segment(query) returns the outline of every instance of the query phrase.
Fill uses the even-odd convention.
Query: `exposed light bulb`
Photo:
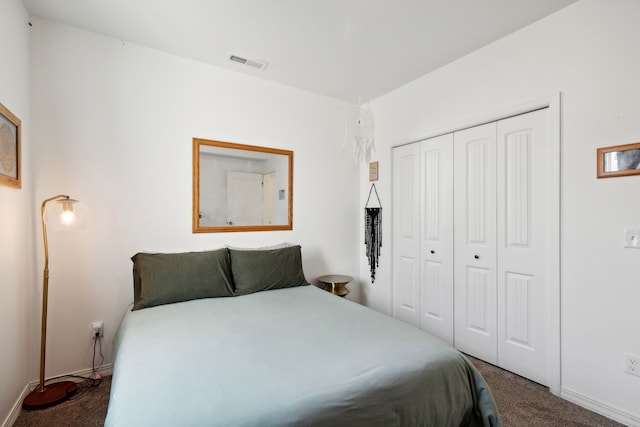
[[[60,215],[60,221],[63,226],[68,227],[73,225],[76,221],[76,215],[73,208],[73,200],[68,199],[61,201],[62,205],[62,211]]]
[[[63,211],[60,215],[60,219],[61,223],[65,226],[70,226],[74,224],[76,220],[76,216],[74,212],[71,210],[63,210]]]

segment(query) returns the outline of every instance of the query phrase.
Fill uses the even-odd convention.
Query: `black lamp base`
[[[39,391],[39,388],[29,393],[25,398],[22,405],[22,409],[33,410],[42,409],[53,406],[66,400],[76,392],[77,386],[75,382],[69,381],[64,381],[60,382],[54,383],[45,386],[43,391]]]

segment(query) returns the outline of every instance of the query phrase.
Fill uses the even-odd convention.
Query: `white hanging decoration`
[[[357,162],[368,162],[372,148],[375,152],[374,143],[374,119],[372,111],[369,106],[359,102],[359,104],[348,109],[345,124],[345,131],[343,147],[351,145],[353,148],[353,153]]]

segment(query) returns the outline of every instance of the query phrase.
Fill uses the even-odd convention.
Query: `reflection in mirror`
[[[292,230],[292,183],[293,153],[291,151],[193,138],[193,232],[265,231],[270,230]]]
[[[640,165],[640,149],[632,149],[634,150],[615,151],[604,153],[604,168],[605,172],[614,172],[634,169],[638,169]]]

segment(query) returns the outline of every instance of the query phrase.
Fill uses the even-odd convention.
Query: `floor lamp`
[[[76,383],[71,381],[63,381],[45,385],[45,365],[48,287],[49,271],[48,267],[49,259],[48,255],[47,224],[53,229],[71,229],[81,225],[84,221],[84,208],[77,201],[65,195],[59,195],[43,200],[41,208],[42,227],[45,259],[44,263],[42,307],[41,340],[39,386],[26,396],[21,407],[25,409],[41,409],[55,405],[65,400],[74,394],[77,388]]]

